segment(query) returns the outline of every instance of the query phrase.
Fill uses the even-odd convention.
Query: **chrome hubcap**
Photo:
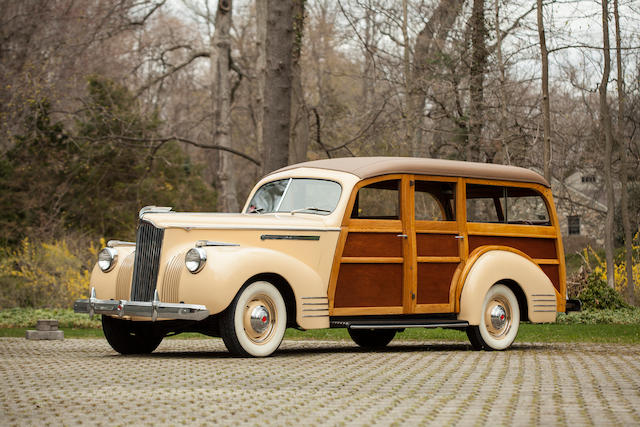
[[[493,327],[497,330],[502,329],[506,322],[506,311],[502,306],[496,305],[491,311],[490,316],[491,314],[491,323]]]
[[[261,305],[253,308],[250,321],[252,329],[259,334],[263,333],[269,326],[269,313],[266,307]]]
[[[277,321],[277,315],[274,302],[269,296],[262,294],[253,296],[245,305],[243,316],[243,324],[246,335],[253,343],[261,345],[269,342],[273,335],[275,330],[275,325]]]
[[[512,321],[512,316],[511,307],[508,301],[502,296],[498,295],[488,302],[484,314],[484,320],[487,330],[492,337],[497,339],[501,339],[505,337],[511,329]]]

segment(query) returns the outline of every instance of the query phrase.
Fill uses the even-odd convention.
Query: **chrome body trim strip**
[[[127,241],[113,240],[109,240],[107,243],[107,247],[111,247],[112,248],[118,246],[136,246],[136,243],[134,242]]]
[[[303,315],[303,318],[322,317],[329,317],[329,315],[327,314],[325,315]]]
[[[164,303],[159,301],[157,290],[155,291],[153,301],[106,300],[100,300],[95,297],[95,289],[92,288],[90,299],[79,299],[74,302],[74,312],[79,313],[88,313],[92,318],[94,314],[102,314],[122,317],[129,316],[147,317],[154,321],[162,319],[202,320],[209,316],[209,310],[203,305],[172,303]]]
[[[259,238],[262,240],[292,240],[315,241],[319,241],[321,236],[303,235],[270,235],[264,234]]]
[[[240,246],[239,244],[233,243],[220,242],[212,241],[201,240],[196,242],[195,246],[198,247],[219,246]]]

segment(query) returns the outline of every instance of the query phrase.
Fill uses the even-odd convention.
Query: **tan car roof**
[[[540,175],[533,171],[519,167],[495,164],[424,158],[396,157],[349,157],[343,158],[325,159],[305,162],[287,166],[276,171],[274,173],[301,167],[305,167],[341,171],[353,174],[362,179],[388,174],[403,173],[446,176],[458,176],[472,178],[526,182],[536,183],[549,187],[547,181]]]

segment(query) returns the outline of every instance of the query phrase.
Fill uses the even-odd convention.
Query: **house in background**
[[[563,238],[564,249],[566,254],[574,253],[589,245],[593,247],[604,247],[605,229],[604,225],[607,211],[606,202],[606,196],[603,180],[593,171],[579,171],[570,175],[562,182],[554,178],[551,184]]]

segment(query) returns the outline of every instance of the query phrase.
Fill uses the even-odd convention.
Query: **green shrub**
[[[609,287],[599,274],[593,273],[587,278],[587,285],[580,293],[578,297],[582,302],[584,309],[616,309],[627,308],[629,307],[624,301],[619,292]]]
[[[633,307],[612,310],[600,309],[586,309],[580,312],[571,312],[567,314],[559,313],[557,319],[557,323],[562,324],[615,324],[636,325],[640,324],[640,309]]]
[[[12,308],[8,309],[0,310],[0,328],[35,328],[38,319],[57,319],[59,328],[80,328],[84,329],[91,328],[101,328],[101,318],[98,314],[92,319],[86,314],[81,314],[75,313],[70,309],[46,309],[24,308]]]

